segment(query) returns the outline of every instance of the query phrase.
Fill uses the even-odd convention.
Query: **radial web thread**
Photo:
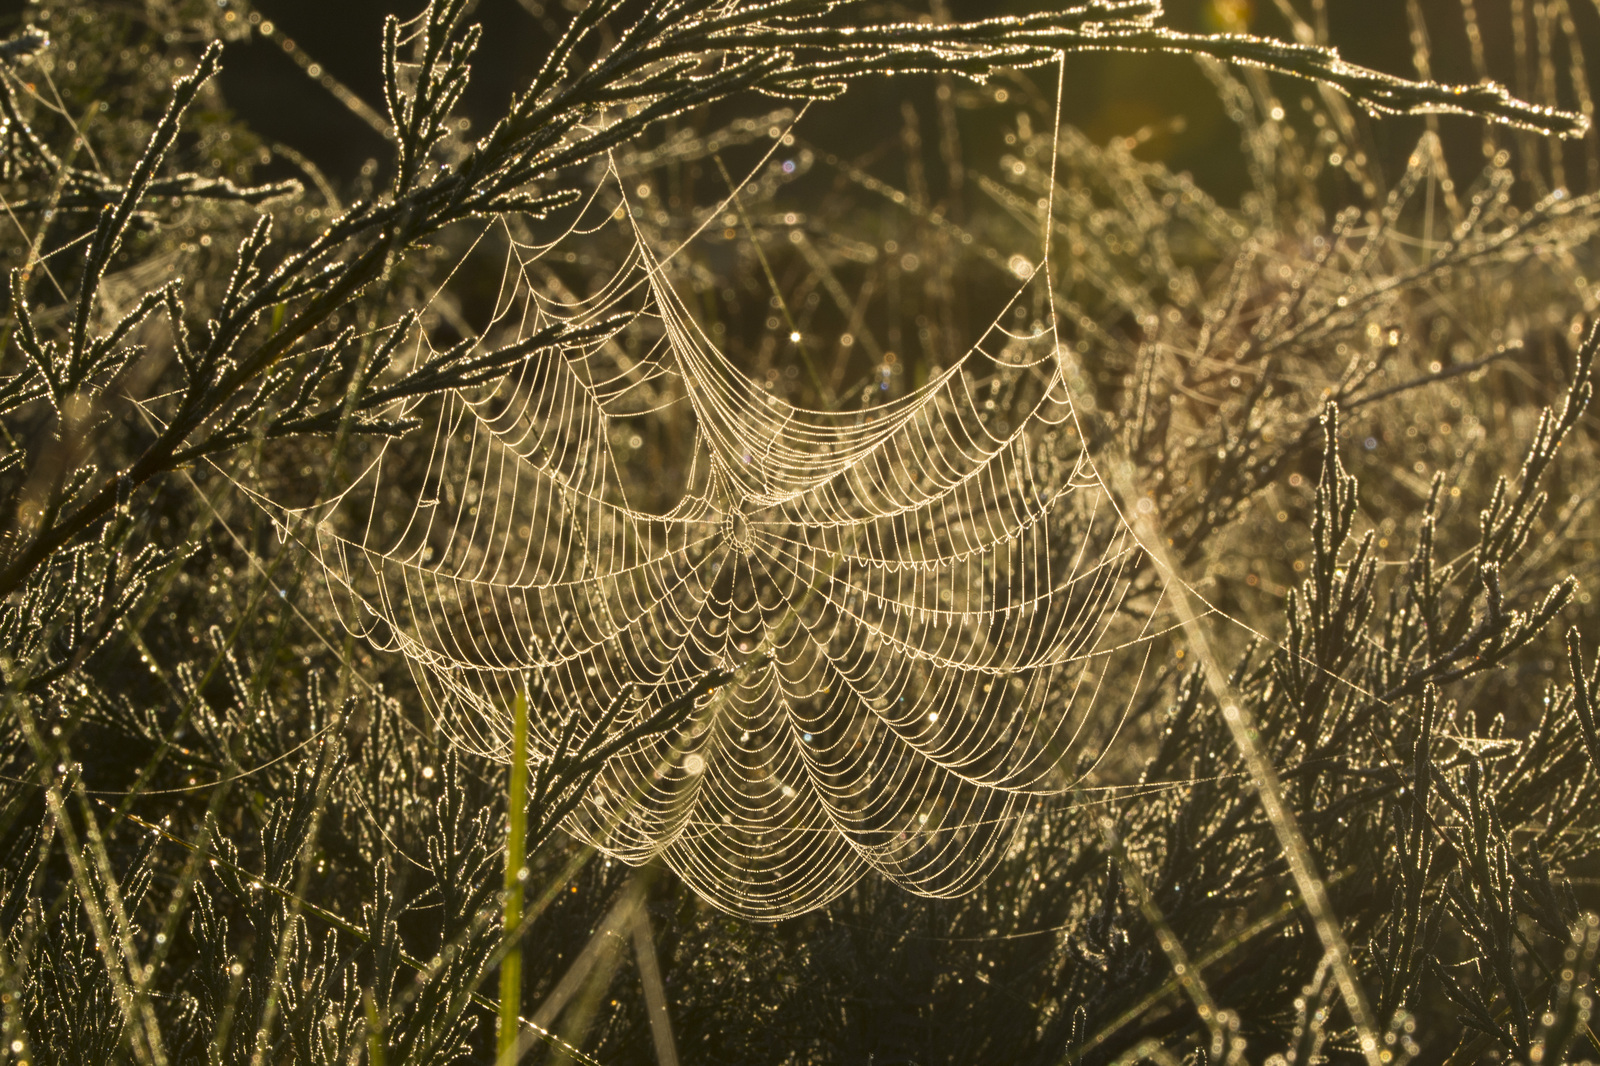
[[[577,299],[540,280],[534,266],[555,248],[510,239],[502,295],[481,343],[494,348],[557,322],[609,325],[590,341],[531,356],[494,381],[400,406],[427,427],[372,451],[334,498],[305,509],[269,505],[315,556],[346,626],[407,660],[442,729],[458,744],[507,760],[515,688],[529,683],[542,710],[530,729],[530,758],[548,759],[570,714],[581,738],[621,700],[620,729],[696,688],[711,671],[735,669],[734,678],[702,699],[682,727],[615,755],[566,826],[603,852],[634,864],[658,857],[719,907],[768,920],[822,906],[871,869],[922,895],[949,896],[970,888],[1006,846],[1027,804],[1070,788],[1124,709],[1098,697],[1101,681],[1115,671],[1139,671],[1152,626],[1149,608],[1129,609],[1128,591],[1145,558],[1089,460],[1051,327],[1008,331],[1012,308],[1048,299],[1044,269],[1020,284],[1012,302],[962,358],[905,395],[849,411],[806,410],[786,402],[736,366],[696,323],[644,233],[593,208],[606,223],[627,228],[630,253],[599,290]],[[677,440],[673,472],[642,466],[638,432],[665,424]],[[666,503],[639,506],[642,485]],[[413,359],[430,355],[420,330]]]

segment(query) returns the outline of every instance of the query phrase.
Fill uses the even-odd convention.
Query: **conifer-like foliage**
[[[608,0],[524,9],[546,38],[530,75],[485,123],[466,114],[482,35],[469,0],[435,0],[366,43],[383,89],[363,102],[249,4],[170,0],[99,7],[40,0],[0,40],[0,173],[7,282],[0,341],[0,1056],[17,1063],[864,1062],[1574,1062],[1600,1059],[1593,1005],[1600,954],[1600,632],[1594,625],[1596,458],[1593,390],[1600,164],[1578,4],[1406,4],[1415,68],[1406,77],[1346,63],[1328,42],[1324,4],[1279,0],[1252,35],[1179,31],[1154,0],[1097,0],[969,21],[931,7],[828,0]],[[546,364],[602,352],[653,404],[598,426],[638,508],[665,511],[697,488],[688,405],[650,370],[651,334],[608,285],[639,255],[762,401],[867,425],[965,359],[972,412],[1003,434],[1042,405],[1036,382],[978,343],[985,325],[1049,352],[1034,371],[1071,400],[1071,450],[1028,447],[1029,470],[1100,491],[1119,535],[1140,546],[1103,629],[1138,650],[1129,669],[1093,671],[1095,751],[1045,744],[1051,762],[987,816],[942,835],[956,788],[920,786],[897,839],[855,826],[856,872],[751,922],[726,871],[692,885],[600,831],[642,751],[681,755],[719,698],[771,659],[705,660],[653,701],[629,687],[591,707],[551,670],[516,676],[502,724],[451,720],[468,690],[405,627],[436,601],[357,612],[316,517],[386,456],[422,455],[459,428],[443,416]],[[1075,63],[1198,67],[1237,137],[1238,187],[1215,190],[1146,149],[1166,127],[1109,137],[1062,120]],[[264,40],[384,137],[385,155],[347,181],[231,113],[218,70]],[[852,157],[829,142],[826,121],[858,99],[903,102],[900,142]],[[878,878],[906,848],[940,856],[980,835],[989,851],[959,887]],[[396,472],[418,514],[457,489],[425,462]],[[1079,685],[1030,694],[1029,713],[1069,720]],[[693,830],[737,853],[732,817]],[[539,513],[580,540],[588,527],[554,505]],[[1068,573],[1072,543],[1027,565]],[[742,546],[755,537],[731,511],[719,535]],[[1467,86],[1435,81],[1433,68],[1471,70]],[[531,316],[533,300],[592,312]]]

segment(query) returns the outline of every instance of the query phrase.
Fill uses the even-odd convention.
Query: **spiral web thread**
[[[1152,630],[1150,611],[1124,609],[1144,556],[1091,465],[1049,326],[1021,334],[1002,327],[1012,309],[1049,300],[1043,268],[1021,283],[1008,307],[963,357],[908,394],[848,412],[805,410],[776,397],[722,354],[695,321],[630,214],[606,218],[597,198],[568,232],[625,225],[631,250],[606,284],[578,299],[538,280],[534,267],[562,243],[508,242],[503,288],[482,344],[497,347],[556,322],[611,325],[594,340],[532,356],[493,381],[402,406],[429,428],[380,447],[336,497],[308,509],[272,508],[301,530],[348,627],[406,658],[442,729],[458,744],[506,760],[514,691],[530,683],[546,707],[531,727],[530,758],[548,759],[570,714],[582,738],[621,700],[620,729],[696,688],[711,671],[736,669],[734,678],[701,700],[683,728],[638,744],[611,759],[565,828],[608,854],[636,864],[658,856],[715,905],[770,920],[822,906],[872,869],[920,895],[951,896],[972,887],[1004,849],[1029,802],[1072,787],[1065,760],[1091,760],[1122,712],[1102,709],[1101,682],[1139,670]],[[672,480],[638,449],[639,432],[664,423],[686,457]],[[647,509],[630,501],[652,483],[668,503]]]

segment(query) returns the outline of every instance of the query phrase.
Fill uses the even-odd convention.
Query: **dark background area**
[[[1227,198],[1244,184],[1236,131],[1227,121],[1208,81],[1190,60],[1175,57],[1080,54],[1069,59],[1062,117],[1098,139],[1133,134],[1152,124],[1163,129],[1145,148],[1178,169],[1190,169],[1214,194]],[[303,152],[333,175],[350,176],[370,157],[381,157],[382,143],[373,131],[300,71],[278,42],[257,38],[230,48],[223,84],[227,99],[256,129]],[[265,0],[256,7],[281,33],[374,108],[381,110],[379,47],[385,15],[411,17],[420,5],[392,0]],[[570,13],[555,1],[538,17],[534,0],[482,0],[474,14],[485,30],[465,107],[477,130],[485,128],[515,90],[526,84]],[[899,137],[903,125],[899,100],[916,91],[913,82],[880,80],[854,87],[846,99],[812,108],[805,134],[849,159]],[[1405,4],[1399,0],[1329,0],[1329,37],[1347,59],[1382,71],[1414,77],[1413,47]],[[1291,31],[1270,0],[1168,0],[1166,25],[1196,33],[1237,27],[1290,40]],[[1459,0],[1423,0],[1436,80],[1475,82]],[[1478,3],[1490,72],[1520,93],[1532,87],[1519,86],[1507,0]],[[980,18],[1046,9],[1038,0],[955,0],[947,5],[951,17]],[[1373,124],[1376,143],[1402,159],[1414,147],[1424,119],[1402,119]],[[997,156],[1000,131],[994,123],[973,123],[963,130],[974,166]],[[1582,40],[1600,45],[1600,15],[1589,5],[1573,5]],[[1475,121],[1443,117],[1444,132],[1477,130]],[[1600,95],[1600,61],[1589,63],[1593,95]],[[1034,71],[1040,85],[1053,81],[1053,71]],[[984,132],[996,142],[988,153],[981,150]],[[1166,132],[1175,116],[1182,121],[1177,132]],[[1476,137],[1446,137],[1457,145]]]
[[[315,63],[381,113],[380,44],[385,15],[414,16],[421,6],[411,0],[261,0],[249,9],[272,23],[275,32],[229,43],[221,85],[229,105],[263,136],[302,152],[337,182],[355,177],[367,160],[384,157],[383,142],[376,132],[303,71],[303,62]],[[1062,116],[1098,140],[1157,128],[1141,151],[1194,174],[1214,194],[1228,200],[1244,183],[1236,134],[1223,114],[1209,83],[1191,61],[1175,57],[1077,54],[1068,63]],[[480,132],[529,78],[570,14],[559,0],[481,0],[473,16],[485,28],[464,109]],[[899,101],[918,92],[914,79],[861,84],[843,100],[814,107],[803,132],[848,159],[899,137],[903,122]],[[1328,35],[1348,60],[1388,72],[1411,76],[1416,73],[1406,4],[1398,0],[1329,0]],[[1168,0],[1165,25],[1192,32],[1238,29],[1287,38],[1291,33],[1273,0]],[[1475,81],[1459,0],[1422,0],[1436,80]],[[1490,72],[1516,91],[1536,96],[1515,63],[1507,0],[1481,0],[1477,5]],[[1374,145],[1403,159],[1415,144],[1424,119],[1400,119],[1371,124]],[[1038,0],[939,0],[952,17],[977,18],[1042,9]],[[998,154],[999,124],[970,122],[963,130],[974,165]],[[1470,163],[1477,123],[1445,116],[1439,120],[1453,153]],[[1600,45],[1600,16],[1591,5],[1573,4],[1580,39]],[[8,0],[0,4],[0,24],[26,19],[26,4]],[[1600,61],[1587,63],[1593,93],[1600,96]],[[909,9],[871,5],[878,17],[904,16]],[[1558,86],[1565,106],[1576,106],[1569,86]],[[1053,71],[1032,72],[1041,86],[1053,81]]]
[[[228,43],[220,85],[229,106],[265,139],[301,153],[341,187],[357,177],[367,162],[387,158],[384,141],[369,123],[356,115],[304,69],[314,63],[381,115],[380,62],[383,21],[391,12],[405,20],[422,10],[418,0],[256,0],[213,0],[271,24],[271,34],[253,32]],[[1144,132],[1141,154],[1190,173],[1215,197],[1232,203],[1248,184],[1236,131],[1223,113],[1210,83],[1192,61],[1177,57],[1079,53],[1067,63],[1062,117],[1098,141]],[[479,0],[472,17],[485,28],[464,109],[477,132],[485,131],[513,93],[527,83],[578,0]],[[901,102],[927,96],[929,85],[909,78],[861,82],[842,100],[814,105],[802,128],[803,136],[847,159],[859,159],[900,138],[904,125]],[[1328,35],[1346,59],[1382,71],[1416,77],[1412,32],[1404,0],[1327,0]],[[1187,32],[1239,30],[1292,39],[1276,0],[1167,0],[1164,25]],[[1462,0],[1420,0],[1429,36],[1431,75],[1442,82],[1477,81],[1462,15]],[[1477,0],[1484,50],[1491,75],[1524,97],[1542,97],[1536,72],[1518,68],[1508,0]],[[1388,169],[1401,167],[1427,121],[1416,117],[1367,123],[1366,140]],[[1452,165],[1471,175],[1481,163],[1481,123],[1444,115],[1437,120]],[[1002,123],[968,113],[961,130],[968,166],[983,166],[1001,155]],[[1041,0],[933,0],[932,10],[967,20],[1046,9]],[[1594,57],[1586,63],[1591,96],[1600,98],[1600,11],[1592,4],[1571,4],[1579,36]],[[930,6],[872,3],[856,8],[861,18],[913,17]],[[0,0],[0,28],[27,22],[27,0]],[[1054,70],[1033,70],[1029,75],[1047,97],[1054,92]],[[1556,91],[1562,107],[1578,107],[1571,85],[1559,84]],[[280,161],[261,176],[290,176],[298,171]],[[109,0],[98,6],[137,10],[138,5]],[[753,109],[768,109],[772,100],[752,100]],[[1280,92],[1299,91],[1280,78]],[[1571,66],[1558,51],[1557,67]]]

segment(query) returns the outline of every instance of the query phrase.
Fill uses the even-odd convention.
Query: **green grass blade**
[[[527,743],[529,709],[525,689],[517,693],[514,709],[508,804],[509,819],[505,874],[505,894],[503,928],[515,936],[521,923],[523,907],[528,779]],[[517,1058],[522,981],[522,951],[519,943],[507,951],[500,968],[499,1012],[497,1046],[497,1063],[501,1066],[510,1066]]]

